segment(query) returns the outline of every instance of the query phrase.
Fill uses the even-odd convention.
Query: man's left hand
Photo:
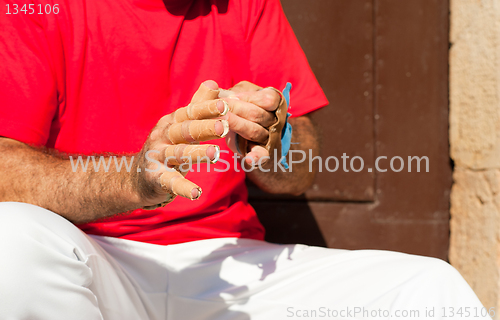
[[[277,109],[281,100],[280,94],[275,90],[271,88],[263,88],[246,81],[242,81],[229,90],[222,90],[219,96],[228,103],[230,112],[223,119],[228,120],[230,132],[226,137],[226,143],[233,152],[237,153],[236,138],[237,134],[250,141],[248,147],[249,151],[245,160],[248,165],[255,165],[262,157],[272,157],[266,149],[261,145],[266,143],[269,137],[269,127],[276,122],[275,110]]]

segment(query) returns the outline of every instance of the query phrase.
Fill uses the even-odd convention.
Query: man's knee
[[[62,252],[68,250],[72,251],[65,253],[69,256],[75,256],[70,247],[74,247],[76,242],[85,238],[81,231],[71,223],[62,217],[50,211],[37,206],[23,203],[9,202],[0,202],[0,253],[3,261],[9,264],[21,263],[25,264],[29,260],[35,259],[40,256],[31,251],[45,247]]]
[[[62,237],[70,235],[74,233],[81,234],[78,228],[61,216],[49,210],[30,204],[15,202],[0,202],[0,237],[7,240],[12,243],[14,238],[21,235],[26,235],[42,239],[44,235],[54,233]]]
[[[22,253],[24,251],[30,251],[38,245],[50,248],[59,252],[71,258],[75,257],[75,247],[81,247],[85,249],[91,247],[88,236],[87,236],[73,224],[56,213],[34,205],[14,202],[0,202],[0,253],[4,258],[6,254],[14,255],[8,258],[13,260],[22,259],[29,259],[30,257]]]
[[[438,282],[445,284],[445,282],[449,282],[464,281],[462,277],[458,271],[451,265],[447,262],[443,260],[435,258],[426,258],[425,267],[425,272],[429,278],[433,279]]]
[[[463,283],[463,278],[455,268],[445,261],[440,259],[429,257],[408,254],[388,251],[373,251],[369,250],[361,253],[366,255],[366,259],[371,259],[371,270],[396,284],[409,282],[417,284],[420,288],[429,287],[440,287],[453,283]]]
[[[55,222],[58,224],[62,223],[56,221],[60,220],[65,221],[64,223],[69,222],[55,213],[46,209],[31,204],[16,202],[0,202],[0,221],[2,222],[0,225],[3,229],[9,229],[13,227],[15,228],[23,226],[23,230],[33,224],[39,223],[45,225],[49,225]]]
[[[29,318],[39,310],[45,310],[42,305],[47,301],[52,302],[63,299],[71,300],[69,296],[76,296],[75,292],[81,292],[89,293],[83,289],[89,286],[92,281],[92,272],[86,264],[86,257],[82,253],[89,240],[78,228],[57,214],[39,207],[27,204],[17,203],[0,203],[0,254],[2,261],[0,265],[0,302],[0,317]]]
[[[465,285],[465,281],[458,271],[446,261],[436,258],[410,255],[405,268],[408,272],[408,276],[412,279],[413,282],[418,283],[418,287],[425,289],[441,290],[442,289]]]

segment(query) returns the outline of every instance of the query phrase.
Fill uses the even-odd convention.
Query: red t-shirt
[[[278,0],[121,0],[0,1],[0,76],[0,135],[34,145],[42,145],[72,154],[134,153],[139,151],[149,132],[160,117],[186,105],[201,82],[212,78],[224,89],[246,79],[261,86],[284,87],[287,80],[293,84],[291,95],[291,114],[299,116],[324,106],[327,102],[283,13]],[[231,153],[226,152],[219,163],[211,166],[210,173],[203,164],[200,171],[188,174],[188,178],[203,189],[203,196],[197,202],[179,198],[164,208],[151,211],[137,210],[132,213],[80,226],[85,232],[159,244],[169,244],[218,237],[238,237],[263,239],[264,231],[247,199],[247,192],[244,181],[245,175],[239,166],[234,167]],[[223,140],[214,141],[224,150],[230,151]],[[230,162],[231,169],[224,172],[214,172],[214,167],[224,171]]]

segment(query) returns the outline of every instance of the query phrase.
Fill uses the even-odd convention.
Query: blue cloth
[[[287,112],[287,116],[285,122],[285,124],[281,133],[281,150],[282,158],[281,163],[287,170],[289,166],[286,159],[286,155],[288,154],[291,144],[292,132],[292,127],[288,121],[288,119],[291,114]],[[288,108],[290,108],[290,91],[292,87],[292,84],[288,82],[282,93],[287,103]]]

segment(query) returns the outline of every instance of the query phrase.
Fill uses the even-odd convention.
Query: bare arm
[[[210,119],[221,117],[225,109],[222,101],[212,99],[218,95],[217,84],[212,81],[206,81],[195,94],[191,104],[161,118],[147,139],[142,149],[138,154],[126,157],[127,162],[132,164],[128,169],[123,167],[118,170],[114,160],[121,161],[123,155],[113,156],[102,156],[105,163],[111,162],[110,168],[106,173],[102,167],[97,171],[90,163],[87,170],[78,169],[74,170],[74,164],[64,156],[31,147],[16,140],[0,137],[0,201],[13,201],[33,204],[55,212],[75,223],[83,223],[129,211],[146,206],[153,206],[179,195],[196,200],[201,194],[201,189],[191,182],[185,179],[182,173],[173,169],[185,162],[195,163],[199,160],[197,156],[205,156],[201,162],[211,161],[218,158],[218,147],[206,144],[192,146],[187,143],[205,141],[222,137],[227,126],[225,120]],[[193,113],[194,119],[187,115]]]
[[[144,205],[133,182],[133,176],[125,170],[118,172],[114,170],[95,172],[92,168],[84,172],[80,168],[74,172],[69,160],[47,152],[41,149],[36,149],[18,141],[0,137],[0,201],[13,201],[34,204],[55,212],[75,223],[82,223],[136,209]],[[132,161],[129,156],[128,161]]]
[[[285,193],[298,195],[306,191],[312,185],[317,169],[315,165],[309,167],[309,150],[311,150],[312,157],[318,156],[319,152],[319,144],[317,132],[311,119],[305,115],[301,117],[291,118],[289,121],[293,129],[292,143],[287,163],[291,164],[290,160],[299,161],[303,159],[302,154],[297,152],[295,153],[291,150],[300,150],[305,152],[306,158],[301,163],[293,163],[291,172],[288,170],[284,172],[279,167],[274,165],[277,160],[272,158],[262,167],[270,172],[264,172],[257,169],[252,171],[248,175],[249,179],[264,191],[271,193]],[[290,159],[290,155],[293,155],[293,159]]]

